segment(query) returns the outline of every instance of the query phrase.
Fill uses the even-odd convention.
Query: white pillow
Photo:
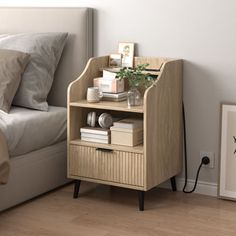
[[[30,54],[31,58],[29,63],[25,70],[18,90],[13,101],[13,105],[15,105],[35,109],[45,111],[49,110],[48,109],[47,97],[52,85],[55,71],[56,69],[62,53],[68,34],[66,33],[26,33],[28,34],[4,35],[0,35],[0,49],[8,49],[21,51]]]

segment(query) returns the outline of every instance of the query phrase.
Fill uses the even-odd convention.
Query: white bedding
[[[41,148],[57,143],[66,139],[66,108],[61,107],[49,106],[49,110],[48,112],[33,110],[25,108],[17,107],[12,107],[9,114],[0,113],[0,128],[6,137],[10,156],[11,157],[22,155]]]

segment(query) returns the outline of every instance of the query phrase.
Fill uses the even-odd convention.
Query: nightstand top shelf
[[[128,108],[127,101],[118,102],[102,101],[101,101],[97,103],[88,103],[87,100],[78,100],[80,101],[70,103],[70,106],[79,107],[91,108],[98,109],[109,110],[120,111],[138,113],[143,113],[143,106],[134,106],[130,108]]]

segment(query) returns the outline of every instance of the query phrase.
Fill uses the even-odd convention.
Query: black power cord
[[[183,120],[183,124],[184,142],[184,150],[185,168],[185,181],[183,189],[184,194],[185,193],[193,193],[195,191],[197,184],[199,175],[202,165],[206,165],[210,163],[210,161],[209,157],[205,156],[202,158],[201,163],[198,168],[195,180],[195,183],[193,189],[189,191],[185,190],[187,186],[188,177],[187,162],[187,149],[186,132],[186,123],[185,114],[184,103],[182,103]]]

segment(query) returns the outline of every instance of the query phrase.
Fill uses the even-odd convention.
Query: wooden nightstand
[[[135,64],[148,62],[152,67],[161,68],[157,80],[154,85],[147,89],[144,94],[143,105],[130,108],[127,107],[127,101],[121,102],[110,102],[88,103],[85,99],[88,86],[93,86],[93,78],[101,76],[101,68],[108,67],[109,56],[104,56],[90,59],[84,71],[78,79],[71,83],[68,89],[68,177],[76,180],[75,183],[74,198],[78,197],[79,188],[81,180],[116,186],[138,190],[139,194],[139,209],[144,210],[144,192],[171,178],[172,189],[176,191],[175,176],[181,172],[182,166],[182,60],[177,60],[165,58],[149,58],[139,57],[135,58]],[[103,144],[81,141],[80,138],[80,128],[86,126],[86,117],[89,111],[105,112],[105,111],[115,116],[126,117],[138,117],[143,119],[144,123],[144,143],[135,147],[131,147],[108,144]]]

